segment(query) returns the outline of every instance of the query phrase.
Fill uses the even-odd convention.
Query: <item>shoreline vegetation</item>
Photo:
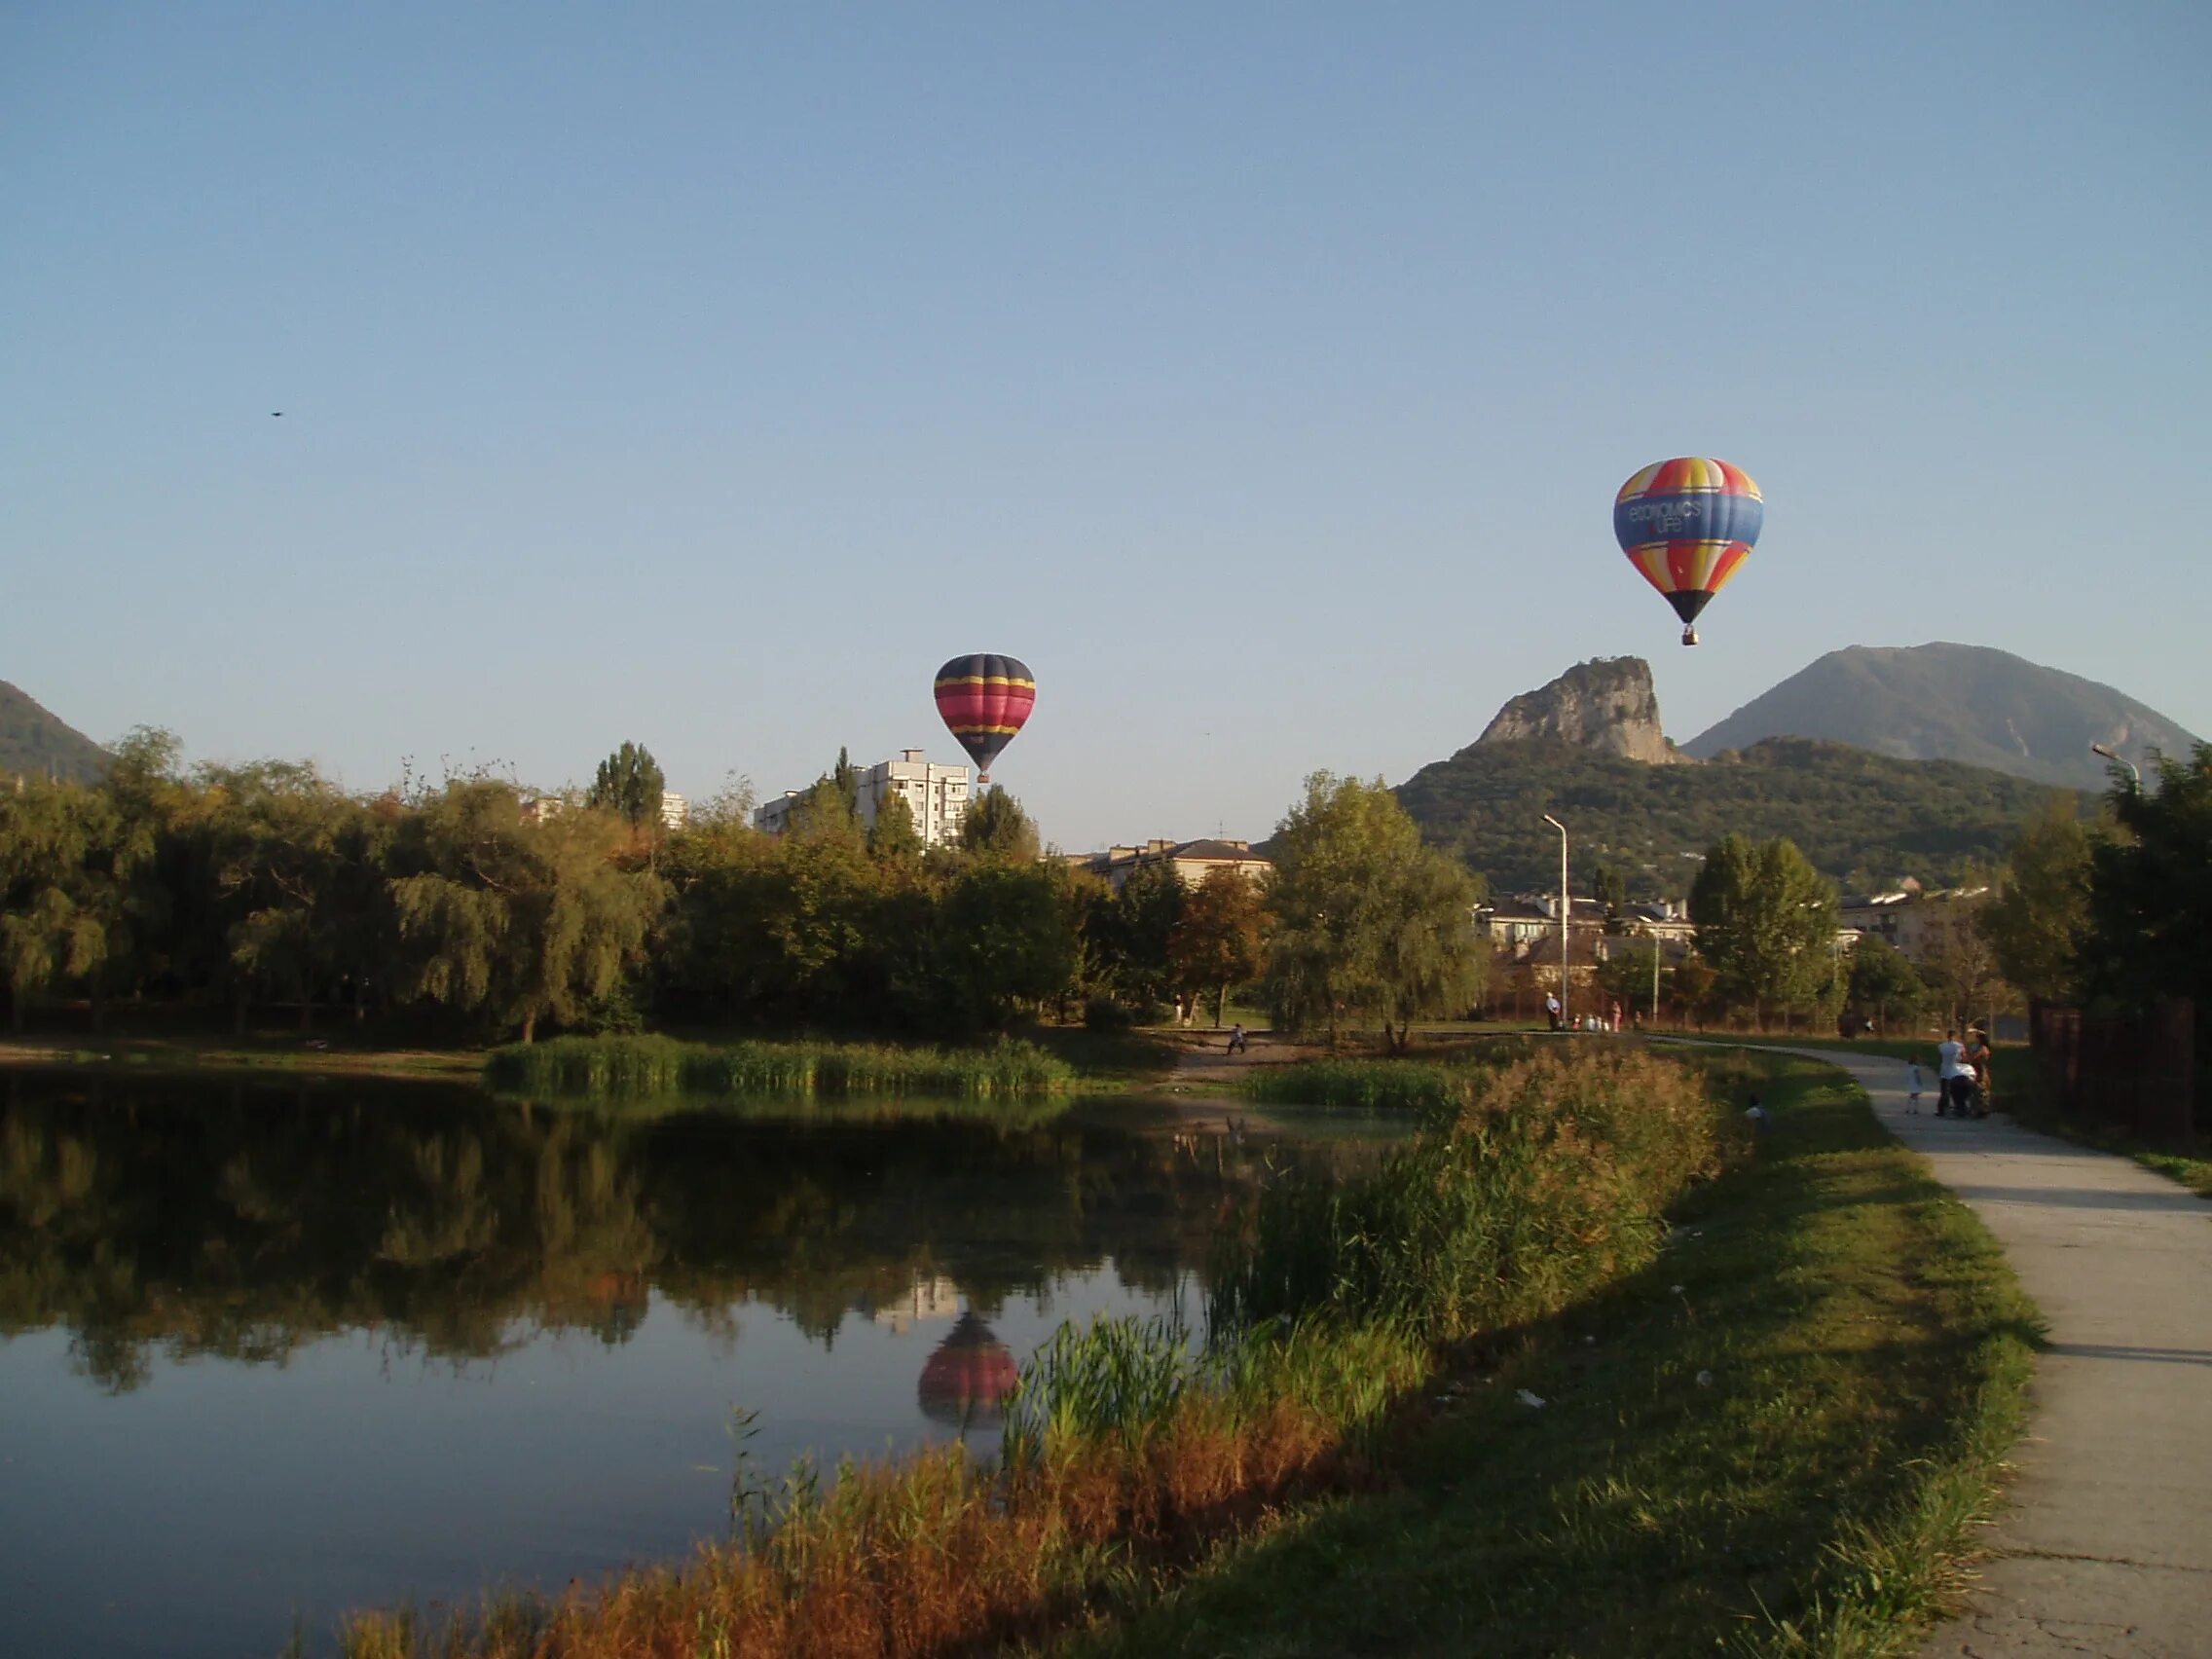
[[[689,1043],[661,1035],[562,1038],[495,1050],[484,1061],[483,1080],[496,1091],[571,1098],[618,1099],[676,1094],[709,1098],[780,1093],[839,1098],[858,1095],[914,1095],[995,1100],[1066,1092],[1102,1086],[1036,1044],[1016,1039],[976,1050],[821,1042]]]
[[[1779,1056],[1661,1056],[1612,1046],[1533,1052],[1465,1073],[1456,1097],[1376,1170],[1338,1188],[1273,1187],[1223,1246],[1202,1348],[1174,1326],[1124,1321],[1063,1329],[1026,1368],[996,1459],[947,1451],[761,1480],[739,1459],[728,1542],[554,1600],[498,1595],[474,1614],[364,1613],[343,1632],[348,1659],[610,1659],[614,1654],[872,1655],[1060,1646],[1080,1653],[1275,1652],[1381,1642],[1392,1650],[1550,1652],[1568,1635],[1580,1650],[1883,1652],[1943,1595],[2018,1420],[2032,1321],[1986,1235],[1875,1125],[1862,1098],[1831,1070]],[[1754,1144],[1735,1107],[1751,1083],[1767,1092],[1776,1126]]]

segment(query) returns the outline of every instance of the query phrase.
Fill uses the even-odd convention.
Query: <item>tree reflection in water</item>
[[[346,1081],[273,1087],[21,1074],[8,1078],[0,1124],[0,1335],[64,1326],[83,1373],[110,1391],[140,1386],[156,1354],[282,1365],[305,1345],[338,1331],[370,1330],[399,1348],[460,1363],[500,1355],[548,1331],[585,1332],[610,1346],[631,1340],[656,1297],[704,1326],[734,1334],[736,1310],[750,1301],[771,1305],[827,1346],[847,1315],[896,1306],[919,1281],[951,1280],[980,1331],[1010,1296],[1043,1294],[1056,1276],[1111,1264],[1128,1288],[1167,1295],[1196,1269],[1266,1174],[1264,1138],[1193,1157],[1188,1138],[1141,1133],[1052,1108],[872,1104],[854,1116],[796,1102],[736,1110],[679,1101],[603,1111],[498,1100],[474,1089]]]

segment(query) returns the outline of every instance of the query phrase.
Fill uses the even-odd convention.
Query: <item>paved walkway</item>
[[[2027,1434],[2014,1456],[2019,1472],[1968,1614],[1937,1631],[1923,1651],[1931,1659],[2037,1659],[2059,1655],[2119,1659],[2199,1659],[2212,1654],[2212,1204],[2129,1161],[2017,1128],[2002,1119],[1960,1121],[1906,1112],[1902,1064],[1886,1058],[1802,1051],[1844,1066],[1863,1085],[1884,1124],[1973,1209],[1994,1234],[2048,1325],[2049,1348],[2040,1357]]]

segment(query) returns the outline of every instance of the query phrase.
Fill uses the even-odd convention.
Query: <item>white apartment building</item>
[[[862,826],[872,830],[881,802],[895,796],[904,801],[923,844],[933,847],[955,843],[970,800],[971,773],[967,765],[930,763],[923,749],[903,750],[899,758],[879,762],[857,773],[856,806]],[[753,819],[756,830],[780,835],[790,828],[791,814],[802,797],[802,792],[791,791],[757,808]]]
[[[686,826],[688,817],[688,802],[682,794],[664,791],[661,796],[659,816],[664,827],[671,831],[681,830]]]

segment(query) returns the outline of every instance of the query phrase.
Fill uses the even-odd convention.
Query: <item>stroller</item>
[[[1986,1096],[1975,1067],[1970,1063],[1961,1062],[1956,1079],[1965,1086],[1961,1092],[1962,1098],[1953,1106],[1953,1116],[1984,1120],[1989,1114]]]

